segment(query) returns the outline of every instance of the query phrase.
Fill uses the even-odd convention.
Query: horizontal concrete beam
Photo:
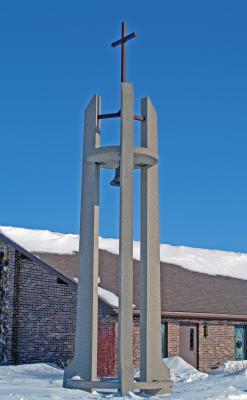
[[[84,390],[99,389],[120,389],[120,382],[118,381],[94,381],[88,382],[90,381],[77,380],[69,379],[67,382],[67,386],[68,388]],[[172,381],[168,380],[164,380],[166,381],[143,382],[139,382],[141,381],[134,382],[134,389],[137,390],[153,390],[162,389],[165,387],[169,387],[170,389]]]
[[[119,389],[120,387],[120,382],[116,381],[117,382],[111,381],[94,381],[88,382],[90,381],[76,380],[71,379],[67,380],[67,387],[73,389],[89,390],[94,389]]]
[[[102,147],[94,149],[87,159],[88,162],[95,163],[99,165],[103,168],[114,169],[118,167],[120,162],[120,158],[121,150],[120,146],[105,146],[107,147]],[[144,147],[133,147],[134,164],[134,168],[145,166],[152,166],[156,164],[158,160],[158,156],[156,152]]]

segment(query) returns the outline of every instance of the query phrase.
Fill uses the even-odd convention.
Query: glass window
[[[235,356],[236,360],[242,360],[246,359],[246,330],[244,326],[236,326],[235,329]]]
[[[161,340],[162,354],[162,358],[167,358],[168,356],[168,340],[167,323],[165,322],[163,323],[161,323]]]
[[[194,328],[190,328],[190,350],[193,351],[194,351],[194,332],[195,332]]]

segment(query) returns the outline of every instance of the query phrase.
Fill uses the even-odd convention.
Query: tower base
[[[64,383],[64,387],[72,389],[78,389],[90,392],[93,390],[107,389],[112,390],[120,390],[121,384],[120,386],[120,381],[101,380],[95,381],[90,381],[67,379]],[[156,381],[148,382],[134,381],[134,391],[141,391],[150,394],[150,395],[170,393],[173,383],[171,380],[166,380],[162,381]]]

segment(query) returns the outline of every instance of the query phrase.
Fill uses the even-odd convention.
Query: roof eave
[[[19,245],[7,236],[0,232],[0,240],[4,241],[7,244],[12,247],[18,252],[22,254],[32,261],[36,263],[47,270],[54,275],[58,277],[64,281],[71,286],[75,287],[77,286],[76,282],[66,276],[33,254]]]
[[[238,321],[247,321],[247,315],[230,314],[212,313],[187,312],[173,311],[161,311],[161,317],[169,319],[170,318],[183,319],[214,320],[219,320]],[[134,316],[140,316],[140,310],[134,310],[133,313]]]

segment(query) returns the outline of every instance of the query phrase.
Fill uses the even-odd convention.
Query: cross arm
[[[121,111],[119,110],[118,112],[105,114],[100,114],[98,115],[98,119],[108,119],[117,118],[121,117]],[[134,115],[134,120],[141,121],[141,122],[145,121],[145,117],[144,116]]]
[[[112,47],[116,47],[120,45],[121,45],[129,40],[134,39],[136,37],[136,33],[134,32],[130,34],[112,43]]]

